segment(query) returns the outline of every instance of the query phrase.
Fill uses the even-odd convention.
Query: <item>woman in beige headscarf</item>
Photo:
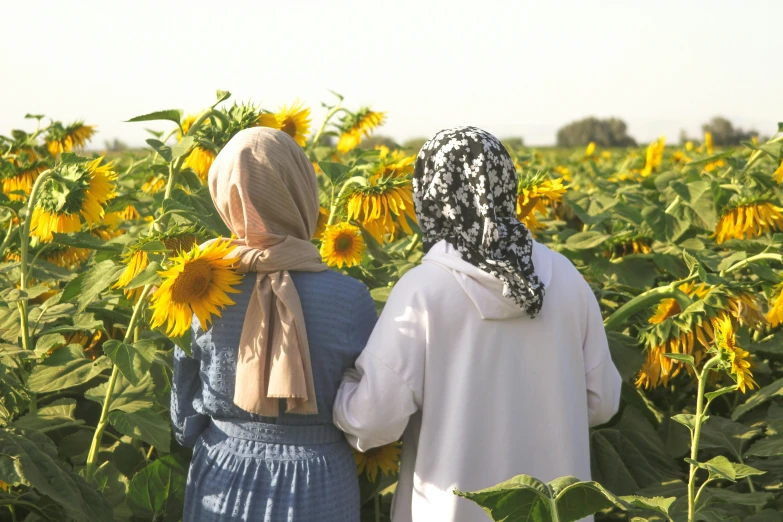
[[[375,307],[364,284],[326,269],[310,239],[316,227],[319,206],[317,182],[311,163],[296,142],[285,133],[267,128],[254,128],[239,132],[219,153],[209,173],[209,189],[218,212],[235,237],[239,271],[245,274],[232,305],[205,332],[193,321],[193,359],[176,349],[171,412],[176,439],[185,446],[195,446],[188,477],[184,521],[359,521],[359,493],[354,460],[341,432],[332,423],[332,404],[344,370],[351,367],[366,342],[376,320]]]

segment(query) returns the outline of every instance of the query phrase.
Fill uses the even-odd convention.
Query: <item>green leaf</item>
[[[11,424],[11,427],[22,429],[34,429],[43,433],[63,428],[84,424],[84,421],[75,419],[74,414],[76,407],[76,401],[73,399],[61,399],[49,404],[41,407],[33,413],[28,413],[21,417]]]
[[[705,393],[705,397],[710,401],[724,394],[732,392],[737,390],[737,385],[732,385],[734,386],[729,386],[721,388],[721,389],[710,392]]]
[[[168,419],[163,419],[159,413],[152,409],[142,409],[132,412],[127,412],[119,410],[112,411],[109,415],[109,420],[112,425],[119,432],[134,438],[139,439],[165,452],[169,451],[170,440],[171,434]]]
[[[116,381],[110,406],[110,411],[123,411],[130,413],[145,409],[149,409],[154,406],[156,399],[154,391],[154,383],[151,375],[147,373],[138,385],[131,384],[124,376],[120,375]],[[85,398],[96,402],[102,404],[104,400],[108,386],[108,382],[104,382],[97,386],[88,390],[85,394]]]
[[[317,164],[329,180],[334,184],[336,184],[351,171],[351,168],[342,164],[329,161],[322,161]]]
[[[632,337],[616,331],[608,331],[607,336],[612,360],[621,376],[624,382],[628,380],[639,371],[644,361],[644,355],[640,348],[640,344],[638,340]]]
[[[147,144],[157,152],[165,161],[170,162],[172,161],[172,152],[171,148],[161,141],[157,139],[150,138],[150,139],[145,140]]]
[[[156,460],[137,473],[131,481],[127,496],[129,506],[137,517],[146,520],[153,520],[165,513],[170,520],[177,520],[181,514],[186,487],[187,469],[181,459],[174,455],[168,455]]]
[[[678,423],[683,425],[691,431],[695,430],[696,424],[696,415],[690,414],[678,414],[671,417],[672,420]],[[702,421],[703,422],[710,417],[705,416]]]
[[[762,388],[757,391],[741,405],[734,409],[731,416],[731,420],[736,420],[751,410],[777,396],[783,395],[783,377]]]
[[[767,437],[753,443],[744,455],[751,456],[768,457],[783,456],[783,435],[774,435],[776,436]]]
[[[646,497],[633,495],[631,496],[623,496],[619,498],[632,508],[636,508],[654,511],[667,517],[669,517],[669,509],[676,500],[676,497],[663,497],[659,496],[653,497]]]
[[[624,503],[596,482],[582,482],[574,477],[561,477],[546,484],[528,475],[519,475],[511,479],[490,488],[474,492],[462,492],[455,490],[455,494],[475,502],[495,521],[528,520],[539,522],[557,521],[564,522],[573,522],[607,508],[614,507],[625,508]]]
[[[155,353],[155,345],[151,342],[147,340],[140,340],[133,344],[127,344],[117,340],[112,339],[107,341],[103,344],[103,349],[107,356],[116,364],[120,371],[131,384],[138,385],[147,373],[152,363]]]
[[[170,161],[175,160],[184,155],[188,153],[193,145],[194,141],[194,136],[185,136],[177,144],[173,145],[170,149],[171,153],[171,157]]]
[[[53,357],[38,365],[34,368],[27,381],[28,390],[38,393],[57,391],[74,387],[86,383],[112,366],[108,358],[102,356],[93,361],[85,358],[74,359],[62,364],[56,364]],[[62,353],[66,348],[60,348],[54,354]]]
[[[597,231],[587,231],[585,232],[579,232],[570,236],[565,243],[566,247],[573,250],[585,250],[594,248],[605,242],[610,237]]]
[[[77,311],[83,311],[97,296],[103,292],[119,278],[124,269],[124,265],[118,265],[110,260],[106,260],[92,266],[83,275],[78,278],[78,291],[75,287],[69,291],[71,284],[77,285],[76,280],[70,284],[66,288],[65,292],[68,292],[69,298],[73,292],[77,292],[73,297],[78,296],[77,301]]]
[[[705,490],[710,498],[729,504],[751,506],[763,506],[768,502],[774,498],[774,494],[758,492],[754,493],[740,493],[724,488],[713,488],[707,487]]]
[[[370,291],[370,294],[376,307],[376,311],[379,315],[384,307],[386,303],[391,292],[392,288],[388,286],[383,287],[375,288]]]
[[[57,451],[50,438],[33,430],[18,430],[1,429],[0,434],[0,480],[12,485],[23,485],[32,487],[42,495],[49,497],[63,508],[68,519],[93,522],[104,522],[113,520],[111,508],[101,495],[85,483],[83,479],[68,469],[57,460]]]
[[[695,362],[693,356],[687,354],[675,353],[665,353],[664,356],[679,361],[686,363],[692,366],[696,363]]]
[[[158,272],[161,270],[161,265],[156,261],[152,261],[126,285],[125,289],[133,289],[149,285],[159,284],[162,280]]]
[[[711,416],[703,426],[701,435],[700,444],[700,449],[725,449],[731,451],[737,460],[742,460],[744,449],[749,441],[761,434],[761,428],[749,427],[744,425],[719,416]]]
[[[226,100],[232,96],[231,92],[223,90],[217,90],[216,93],[216,105]]]
[[[49,287],[42,285],[39,285],[23,290],[14,287],[3,290],[0,294],[0,300],[10,303],[32,299],[48,291]]]
[[[678,478],[680,474],[677,463],[668,453],[664,444],[657,432],[639,411],[632,407],[625,407],[619,421],[612,426],[591,431],[591,458],[592,478],[616,494],[634,494],[640,489],[670,479]]]
[[[155,121],[166,120],[179,124],[182,116],[182,111],[178,109],[174,110],[166,110],[158,111],[134,117],[126,121],[129,122]]]
[[[108,243],[89,233],[85,232],[79,232],[70,234],[56,233],[53,234],[53,243],[58,245],[97,250],[101,250],[117,252],[121,251],[122,246],[112,243]]]

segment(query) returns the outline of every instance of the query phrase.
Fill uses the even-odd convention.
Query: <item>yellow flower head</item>
[[[289,107],[285,106],[281,107],[277,113],[266,113],[259,115],[257,121],[259,126],[275,128],[284,132],[291,136],[303,148],[306,144],[306,137],[310,129],[310,109],[304,107],[302,103],[297,101]]]
[[[102,157],[89,162],[78,164],[69,164],[60,168],[59,179],[54,178],[47,180],[47,186],[41,192],[40,197],[31,217],[31,233],[44,241],[51,241],[55,232],[62,233],[74,232],[81,229],[80,214],[86,224],[91,228],[104,218],[104,205],[115,196],[114,189],[116,174],[112,169],[111,163],[101,165]]]
[[[328,225],[322,235],[321,242],[320,252],[323,259],[330,267],[335,267],[342,268],[343,266],[350,267],[357,265],[361,262],[366,246],[359,228],[346,222],[342,222],[334,225]]]
[[[708,155],[712,155],[713,153],[713,143],[712,136],[711,132],[705,132],[704,135],[704,144],[706,151]]]
[[[647,148],[646,153],[645,165],[641,173],[641,177],[649,177],[655,170],[656,172],[662,163],[665,146],[665,137],[661,136],[656,142],[652,142]]]
[[[680,285],[679,289],[694,300],[703,300],[709,296],[716,297],[720,296],[720,309],[707,307],[707,317],[698,317],[686,328],[681,328],[674,324],[666,329],[668,337],[656,339],[652,344],[648,342],[647,358],[638,375],[636,386],[649,389],[666,383],[680,373],[684,365],[676,360],[666,357],[666,353],[685,353],[693,356],[696,366],[703,361],[715,335],[719,322],[726,319],[735,321],[740,324],[759,325],[763,320],[759,301],[750,293],[740,290],[727,294],[719,292],[717,288],[701,283],[691,282]],[[663,299],[649,320],[650,325],[660,325],[665,322],[669,322],[683,311],[675,299]],[[689,374],[691,369],[687,367]]]
[[[780,184],[783,184],[783,160],[780,165],[775,171],[773,174],[773,178]]]
[[[144,183],[141,188],[142,191],[151,195],[163,190],[165,186],[167,181],[165,177],[161,176],[157,176],[145,182]]]
[[[400,468],[401,443],[395,442],[387,445],[371,449],[363,453],[354,450],[354,456],[357,467],[357,475],[365,473],[370,482],[376,482],[379,470],[386,476],[396,474]]]
[[[385,113],[372,111],[368,108],[363,108],[355,114],[352,114],[343,121],[342,133],[337,144],[337,148],[340,153],[346,153],[358,146],[361,141],[362,136],[367,137],[377,127],[383,124],[385,119]]]
[[[401,231],[411,235],[412,231],[407,221],[407,217],[416,222],[413,200],[412,186],[409,180],[392,177],[383,178],[374,176],[369,181],[368,185],[357,190],[348,197],[346,207],[349,220],[355,220],[361,223],[363,228],[379,243],[383,243],[387,235],[390,241],[394,241]]]
[[[47,249],[43,256],[46,261],[66,268],[73,268],[79,265],[84,261],[88,259],[92,251],[86,248],[66,247],[59,247],[52,249]]]
[[[45,164],[36,163],[13,169],[16,171],[11,175],[5,176],[0,182],[2,186],[2,192],[8,196],[10,200],[16,200],[20,201],[26,198],[18,192],[21,192],[28,196],[32,188],[33,184],[38,177],[46,168]]]
[[[686,151],[690,152],[693,151],[694,147],[694,145],[692,141],[688,141],[685,143],[685,147]]]
[[[137,250],[126,257],[126,267],[118,280],[113,286],[113,288],[124,288],[139,274],[149,265],[149,259],[147,251]],[[126,297],[135,301],[140,293],[140,288],[125,290]]]
[[[719,244],[731,239],[742,239],[758,237],[768,232],[783,230],[783,209],[766,200],[745,204],[726,210],[720,218],[713,236]]]
[[[151,298],[152,317],[151,326],[155,328],[166,325],[166,333],[170,336],[182,336],[190,327],[194,313],[202,329],[206,330],[210,325],[213,315],[221,316],[221,309],[235,303],[229,298],[228,293],[239,293],[234,287],[241,282],[242,276],[233,269],[237,259],[226,257],[235,249],[229,241],[216,241],[203,249],[196,245],[191,251],[170,259],[173,263],[169,269],[160,272],[163,282]]]
[[[324,231],[325,231],[330,215],[329,210],[321,206],[319,209],[319,214],[317,222],[316,231],[314,232],[313,239],[320,240]]]
[[[533,234],[546,227],[537,220],[536,213],[543,217],[549,216],[549,208],[562,200],[567,189],[563,184],[563,178],[547,179],[542,176],[538,175],[530,179],[521,182],[518,191],[517,206],[516,210],[518,219],[524,223]]]
[[[181,141],[184,136],[190,129],[190,128],[197,118],[197,115],[191,114],[182,119],[181,124],[181,131],[178,131],[177,136],[178,141]]]
[[[60,123],[53,125],[46,140],[47,149],[51,155],[55,156],[64,152],[70,152],[74,149],[81,149],[85,144],[95,133],[95,126],[90,126],[86,125],[82,122],[76,122],[67,127],[63,127]]]
[[[216,156],[216,154],[210,150],[197,145],[191,151],[188,155],[183,165],[184,167],[192,169],[202,182],[206,184],[208,176],[209,170]]]
[[[584,155],[586,157],[592,157],[596,149],[596,146],[595,142],[590,142],[587,146]]]
[[[730,317],[726,317],[718,321],[715,330],[714,342],[717,349],[722,353],[726,355],[731,363],[731,367],[730,372],[736,380],[738,389],[744,393],[747,389],[753,389],[759,386],[754,380],[751,370],[751,364],[749,352],[737,346],[732,322]]]
[[[773,298],[770,302],[770,308],[766,316],[766,318],[772,327],[776,327],[783,324],[783,281],[775,287],[775,294]]]

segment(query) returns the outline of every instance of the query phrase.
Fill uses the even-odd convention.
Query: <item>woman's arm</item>
[[[348,370],[338,391],[334,406],[334,423],[346,433],[349,441],[356,449],[363,451],[398,440],[407,425],[409,417],[420,408],[422,400],[426,338],[426,317],[421,306],[416,304],[416,297],[402,278],[394,289],[368,341],[367,346],[357,360],[355,369]]]
[[[170,413],[175,437],[179,444],[188,447],[192,447],[209,421],[209,417],[198,413],[194,406],[194,400],[201,386],[200,371],[200,362],[197,358],[197,344],[192,342],[193,358],[187,356],[181,348],[175,347]],[[195,332],[191,331],[194,338]]]
[[[583,346],[587,392],[589,426],[595,426],[607,422],[618,411],[619,405],[622,380],[611,358],[599,305],[588,286],[587,323]]]

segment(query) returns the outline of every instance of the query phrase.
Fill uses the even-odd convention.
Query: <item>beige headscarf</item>
[[[233,252],[239,259],[238,270],[243,273],[256,272],[256,282],[246,313],[240,340],[234,401],[243,410],[266,416],[278,416],[279,399],[287,398],[287,412],[315,415],[317,408],[308,341],[300,299],[288,270],[315,272],[326,271],[317,249],[310,241],[316,227],[319,210],[318,187],[312,164],[297,143],[286,133],[268,128],[250,128],[237,133],[218,154],[209,172],[208,180],[210,193],[221,218],[238,239],[231,241],[238,246]]]

